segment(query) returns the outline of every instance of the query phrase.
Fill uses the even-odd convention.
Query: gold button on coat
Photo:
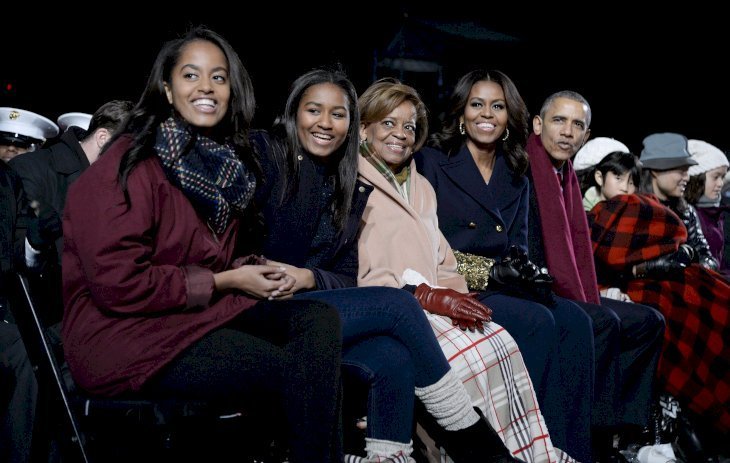
[[[473,222],[469,222],[468,227],[470,229],[475,229],[477,225]]]
[[[500,225],[496,225],[495,228],[497,232],[501,232],[503,231],[503,227]]]

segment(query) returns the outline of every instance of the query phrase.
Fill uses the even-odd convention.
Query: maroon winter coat
[[[65,354],[73,377],[82,388],[93,393],[109,396],[139,389],[143,383],[192,343],[255,304],[256,300],[241,294],[228,294],[213,298],[213,273],[228,269],[233,259],[238,223],[234,219],[222,235],[216,236],[196,212],[184,194],[168,181],[156,156],[144,160],[128,175],[128,191],[132,207],[127,207],[117,176],[121,157],[130,145],[130,138],[124,137],[119,140],[70,187],[64,216],[63,289],[65,309],[62,333]]]

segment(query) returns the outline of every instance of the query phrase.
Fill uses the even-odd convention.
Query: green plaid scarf
[[[370,144],[363,141],[360,145],[360,154],[374,166],[388,181],[405,200],[410,204],[409,196],[410,182],[411,178],[410,171],[410,165],[406,165],[399,173],[394,174],[390,167],[373,152]]]

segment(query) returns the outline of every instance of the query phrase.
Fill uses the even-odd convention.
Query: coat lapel
[[[501,215],[499,211],[516,200],[520,196],[521,189],[516,187],[512,184],[513,176],[508,167],[503,154],[498,152],[493,173],[488,187],[485,183],[465,143],[456,155],[451,156],[440,164],[443,171],[450,179],[454,185],[461,189],[475,201],[485,210],[501,221]]]

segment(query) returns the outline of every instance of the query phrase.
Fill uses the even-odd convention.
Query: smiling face
[[[467,101],[462,118],[467,137],[467,145],[472,152],[494,145],[502,136],[508,124],[508,113],[504,91],[500,85],[491,81],[479,81],[472,86]]]
[[[303,94],[298,107],[296,120],[297,134],[300,142],[304,150],[314,156],[324,158],[328,157],[341,147],[347,136],[350,123],[350,114],[348,108],[348,100],[346,94],[339,86],[329,83],[322,83],[310,86]]]
[[[662,171],[651,171],[652,177],[652,187],[654,192],[660,199],[665,200],[671,197],[682,197],[686,188],[689,179],[688,166]]]
[[[213,128],[223,119],[227,112],[231,93],[228,62],[222,50],[212,43],[204,40],[196,40],[189,43],[183,48],[178,61],[171,71],[170,82],[164,83],[167,98],[182,118],[192,125],[199,128]]]
[[[536,135],[540,136],[543,146],[551,158],[552,164],[559,168],[576,153],[588,138],[590,131],[588,127],[588,109],[586,105],[578,101],[569,98],[559,97],[552,102],[545,113],[544,119],[536,115],[533,120],[533,129]]]
[[[361,126],[360,134],[362,139],[368,141],[374,154],[386,163],[392,171],[396,171],[411,158],[416,139],[417,127],[417,111],[415,105],[409,101],[405,101],[379,121],[371,123],[366,126]]]
[[[724,178],[728,170],[728,166],[720,166],[705,173],[705,181],[704,196],[711,200],[715,200],[719,199],[724,182]]]

